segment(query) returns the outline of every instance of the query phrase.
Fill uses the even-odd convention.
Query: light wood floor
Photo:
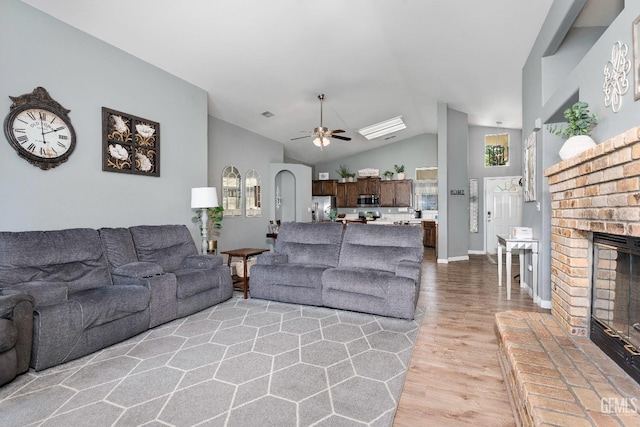
[[[421,298],[426,304],[426,312],[417,340],[394,422],[394,426],[514,426],[515,422],[497,357],[498,345],[495,330],[495,313],[510,310],[545,311],[536,306],[525,290],[521,290],[517,281],[512,282],[512,299],[506,302],[506,287],[497,287],[497,266],[493,264],[483,255],[473,255],[469,261],[454,262],[449,264],[437,264],[432,249],[426,248],[423,269]]]

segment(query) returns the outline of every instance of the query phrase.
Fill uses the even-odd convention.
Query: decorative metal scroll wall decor
[[[103,150],[103,171],[143,175],[160,177],[160,128],[159,123],[103,107],[102,112]]]
[[[627,45],[618,41],[612,47],[611,59],[607,63],[604,68],[604,77],[603,91],[605,95],[604,103],[606,107],[611,107],[613,112],[618,112],[620,109],[623,95],[627,93],[629,89],[629,82],[627,76],[631,69],[631,61],[627,59],[628,49]]]

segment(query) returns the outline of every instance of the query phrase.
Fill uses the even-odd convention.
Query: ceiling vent
[[[358,132],[367,139],[370,140],[376,138],[401,130],[405,129],[407,127],[403,121],[401,116],[400,116],[363,128],[358,130]]]

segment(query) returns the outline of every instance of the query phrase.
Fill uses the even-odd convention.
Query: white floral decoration
[[[137,124],[136,127],[137,132],[142,136],[142,137],[147,138],[151,137],[155,132],[155,129],[148,125],[142,124]]]
[[[129,131],[129,129],[124,120],[121,116],[119,116],[113,115],[112,117],[114,121],[114,125],[115,129],[119,132],[124,133]]]
[[[139,162],[140,166],[139,167],[141,171],[147,172],[151,170],[152,166],[152,164],[149,158],[143,154],[138,152],[137,154],[136,152],[136,157]]]
[[[110,144],[109,147],[109,151],[111,156],[116,159],[121,160],[127,160],[129,156],[127,151],[124,147],[119,144]]]

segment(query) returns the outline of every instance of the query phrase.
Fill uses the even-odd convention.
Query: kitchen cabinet
[[[436,248],[437,240],[437,224],[433,221],[423,221],[422,223],[424,232],[423,243],[424,247],[431,247]]]
[[[358,188],[358,195],[380,195],[380,185],[381,179],[377,177],[369,177],[367,178],[360,178],[357,180]]]
[[[337,183],[337,191],[336,204],[338,208],[353,208],[357,207],[358,197],[358,182],[346,182],[344,183]]]
[[[380,182],[380,206],[385,207],[407,207],[411,206],[412,198],[412,180],[386,180]]]
[[[312,196],[336,196],[337,192],[337,180],[312,180]]]

